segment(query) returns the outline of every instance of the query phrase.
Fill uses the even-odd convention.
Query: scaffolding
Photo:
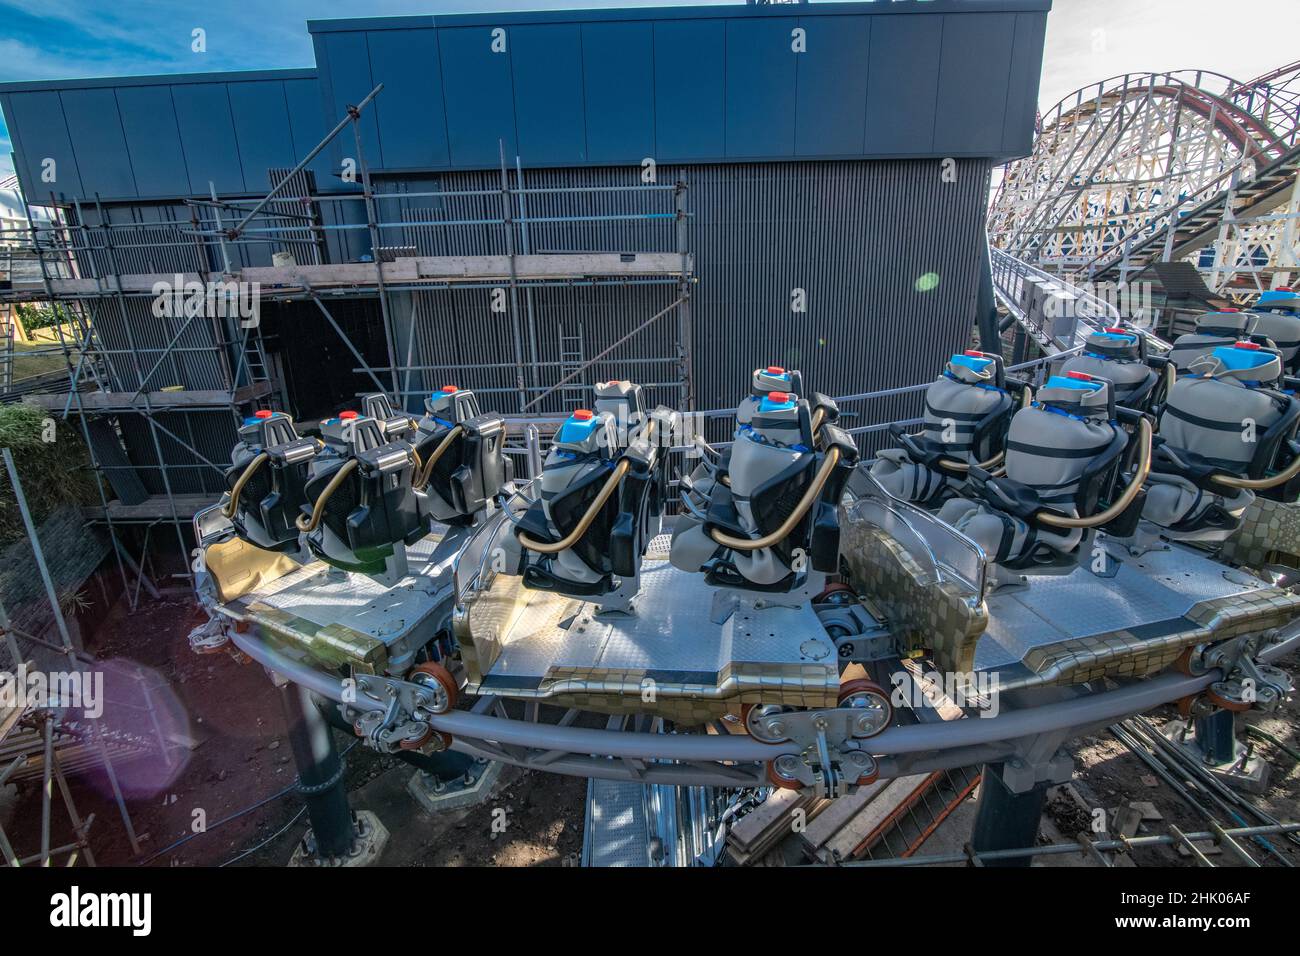
[[[504,377],[497,387],[478,388],[507,409],[512,434],[548,434],[609,363],[635,366],[644,383],[684,412],[693,409],[690,312],[694,257],[686,250],[686,177],[667,184],[641,182],[597,186],[529,185],[518,157],[510,170],[502,147],[498,186],[492,188],[412,190],[402,181],[377,183],[366,160],[359,120],[383,89],[382,83],[358,102],[293,169],[268,169],[270,190],[260,198],[209,196],[159,208],[157,221],[142,222],[139,208],[130,208],[131,222],[118,222],[101,198],[49,194],[47,219],[32,216],[32,197],[26,197],[28,224],[17,232],[18,255],[35,261],[27,276],[14,272],[0,290],[0,303],[39,303],[55,311],[57,343],[24,354],[58,355],[66,367],[66,382],[22,394],[22,400],[77,423],[95,468],[112,489],[87,516],[107,526],[127,593],[160,592],[146,571],[153,532],[171,524],[186,576],[194,583],[184,525],[223,491],[230,448],[245,414],[287,401],[281,381],[270,364],[258,317],[263,303],[310,302],[356,362],[353,369],[400,408],[416,407],[434,380]],[[547,361],[539,344],[535,292],[559,288],[623,289],[662,286],[670,300],[646,319],[616,306],[619,337],[587,354],[591,339],[561,331],[560,356]],[[470,288],[492,297],[492,311],[509,326],[508,361],[436,363],[433,295]],[[536,250],[539,231],[638,222],[667,240],[660,251]],[[385,361],[369,362],[336,315],[339,299],[377,301]],[[352,192],[317,192],[311,163],[350,128],[356,175],[342,177]],[[12,401],[16,355],[11,327],[6,325],[0,380]],[[658,344],[630,359],[617,353],[654,327]],[[134,558],[117,533],[126,525],[144,529],[140,555]],[[410,306],[409,317],[399,317],[398,303]],[[515,442],[507,451],[529,454]]]

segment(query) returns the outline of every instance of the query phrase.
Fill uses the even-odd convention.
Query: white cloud
[[[1244,81],[1296,60],[1296,38],[1300,31],[1300,4],[1293,0],[1146,0],[1055,0],[1048,20],[1039,103],[1045,113],[1064,97],[1089,84],[1127,73],[1161,72],[1188,69],[1214,71]]]

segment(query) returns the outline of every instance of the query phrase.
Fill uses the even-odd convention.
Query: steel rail
[[[1223,677],[1217,668],[1197,676],[1167,673],[1107,691],[1084,695],[1065,701],[1017,710],[991,718],[967,718],[955,721],[890,728],[870,739],[869,748],[874,754],[894,757],[1002,744],[1037,735],[1105,723],[1198,693]],[[431,717],[430,726],[459,740],[490,742],[500,748],[521,747],[572,754],[645,760],[764,762],[785,754],[800,754],[800,747],[792,742],[764,744],[751,737],[694,734],[655,734],[549,725],[464,711],[455,711]],[[257,640],[251,633],[231,633],[235,645],[267,668],[331,700],[356,706],[355,694],[347,694],[341,680],[293,659]],[[1290,626],[1285,638],[1256,655],[1259,660],[1268,662],[1300,648],[1300,621]],[[508,756],[503,759],[524,763],[522,756]]]

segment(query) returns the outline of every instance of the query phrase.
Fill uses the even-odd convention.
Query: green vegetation
[[[0,405],[0,447],[8,447],[12,452],[34,521],[39,525],[51,512],[66,504],[87,505],[98,501],[95,477],[86,447],[71,424],[56,420],[43,410],[24,404]],[[17,501],[6,470],[0,466],[0,547],[26,536]]]
[[[59,345],[46,342],[30,343],[22,343],[14,342],[13,378],[16,383],[23,379],[52,372],[67,372],[67,362]],[[73,364],[77,362],[80,353],[75,350],[70,350]],[[4,360],[2,343],[0,345],[0,361]]]
[[[19,304],[16,308],[17,314],[25,329],[29,334],[40,329],[55,327],[69,322],[70,317],[64,308],[58,305],[53,306],[28,304]]]

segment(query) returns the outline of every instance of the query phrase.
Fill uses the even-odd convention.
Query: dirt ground
[[[80,812],[95,815],[91,844],[99,864],[169,866],[284,865],[307,828],[300,800],[290,790],[296,778],[276,691],[262,668],[222,653],[200,656],[191,652],[185,637],[201,619],[192,602],[148,602],[129,617],[120,603],[98,629],[87,647],[102,660],[124,658],[151,668],[161,703],[170,704],[173,771],[154,766],[121,768],[132,795],[128,806],[141,843],[141,858],[134,860],[115,806],[103,781],[90,777],[72,777],[71,786]],[[391,832],[382,864],[408,866],[559,866],[576,864],[581,848],[586,783],[581,779],[504,768],[488,802],[471,808],[432,815],[420,810],[405,788],[414,771],[407,765],[357,745],[346,755],[348,788],[353,809],[373,809]],[[1187,831],[1207,829],[1204,821],[1163,782],[1152,786],[1152,772],[1109,734],[1084,738],[1076,747],[1075,786],[1086,805],[1113,808],[1133,800],[1153,802],[1164,820],[1143,824],[1140,833],[1166,832],[1170,822]],[[1271,785],[1259,804],[1283,821],[1300,821],[1300,766],[1270,744],[1258,741],[1258,752],[1272,764]],[[38,782],[26,782],[0,802],[0,816],[20,855],[38,850],[40,807]],[[1300,749],[1300,704],[1293,698],[1277,716],[1251,714],[1249,719],[1295,749]],[[1069,840],[1089,823],[1086,813],[1068,801],[1053,800],[1046,811],[1056,831]],[[1138,865],[1192,865],[1190,860],[1165,847],[1134,852]],[[69,838],[70,828],[60,808],[55,807],[53,831],[55,846]],[[1280,839],[1273,842],[1294,862],[1300,862],[1300,847]],[[1170,711],[1152,716],[1157,725],[1175,715]],[[195,833],[195,819],[203,816],[206,832]],[[1284,663],[1295,674],[1296,659]]]
[[[1169,832],[1170,822],[1185,832],[1209,830],[1208,823],[1120,741],[1108,733],[1084,738],[1073,746],[1076,762],[1076,786],[1088,804],[1111,809],[1134,800],[1152,803],[1164,819],[1143,824],[1138,835]],[[1257,754],[1269,762],[1268,786],[1264,794],[1244,794],[1250,801],[1282,822],[1300,822],[1300,765],[1272,743],[1248,737]],[[1296,751],[1300,749],[1300,700],[1293,694],[1276,714],[1248,712],[1246,722],[1261,729]],[[1064,836],[1072,838],[1091,823],[1072,802],[1061,799],[1049,804],[1047,812]],[[1133,859],[1140,865],[1196,865],[1193,860],[1166,846],[1133,851]],[[1272,837],[1268,841],[1294,865],[1300,865],[1300,846],[1284,838]],[[1160,728],[1178,716],[1172,707],[1165,707],[1148,716]],[[1282,865],[1256,844],[1250,848],[1265,865]],[[1293,675],[1297,674],[1300,658],[1294,655],[1280,665]],[[1215,862],[1232,866],[1232,861],[1215,857]],[[1254,820],[1226,826],[1256,825]]]
[[[152,669],[163,711],[172,711],[170,756],[178,769],[170,774],[158,765],[119,767],[119,774],[133,793],[127,804],[141,844],[141,860],[152,866],[213,866],[225,864],[278,833],[264,848],[237,860],[237,865],[284,865],[308,827],[300,799],[289,791],[296,778],[277,693],[261,666],[239,662],[226,653],[199,656],[190,651],[186,635],[203,619],[190,601],[144,603],[129,617],[120,603],[86,646],[103,661],[123,657]],[[392,865],[561,865],[574,861],[581,848],[585,780],[505,769],[488,804],[432,817],[420,810],[405,789],[413,768],[357,745],[347,755],[347,782],[353,809],[375,809],[393,834],[381,862]],[[95,816],[90,842],[98,865],[130,865],[135,862],[115,804],[104,780],[75,775],[69,781],[79,812]],[[39,850],[40,780],[21,783],[0,812],[19,855]],[[71,827],[58,804],[51,823],[54,846],[70,840]],[[493,826],[493,810],[504,810],[505,830]],[[205,833],[193,832],[199,814],[206,822]],[[340,748],[348,742],[337,734]]]

